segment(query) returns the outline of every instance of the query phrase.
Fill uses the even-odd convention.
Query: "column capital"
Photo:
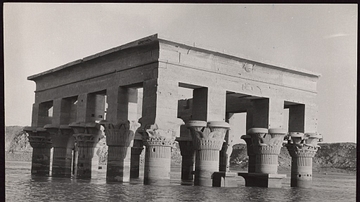
[[[286,145],[287,148],[291,157],[295,158],[298,157],[313,158],[318,150],[318,147],[309,146],[305,145],[297,145],[290,144]]]
[[[295,132],[291,132],[287,135],[288,143],[288,144],[301,145],[306,145],[316,147],[320,147],[318,144],[318,142],[322,142],[323,140],[322,135],[318,133],[309,133]]]
[[[151,136],[153,137],[149,137],[143,140],[144,145],[147,146],[159,146],[170,147],[174,147],[175,142],[175,138],[169,138],[161,136]]]
[[[152,123],[147,120],[143,118],[140,118],[138,122],[142,125],[138,128],[137,133],[141,134],[143,140],[154,137],[166,137],[167,139],[171,139],[174,141],[177,136],[179,136],[178,134],[180,127],[184,123],[181,119],[177,118],[173,120],[169,120],[168,122],[164,123]]]
[[[52,146],[52,141],[51,134],[47,132],[44,128],[36,128],[30,127],[26,127],[22,130],[25,131],[28,135],[29,141],[31,146],[34,148],[51,148]]]
[[[130,122],[127,120],[121,120],[114,124],[110,122],[106,121],[101,121],[100,123],[105,129],[106,140],[106,144],[109,146],[114,146],[129,147],[134,138],[135,134],[131,129],[130,131]]]
[[[190,129],[193,141],[194,147],[197,150],[218,150],[220,151],[225,141],[224,138],[228,129],[230,128],[228,123],[220,121],[207,122],[203,121],[196,120],[192,120],[187,123],[187,127]]]
[[[44,128],[45,130],[52,135],[52,146],[58,148],[69,148],[73,147],[74,141],[73,136],[72,138],[73,132],[73,131],[70,127],[66,126],[63,125],[62,127],[50,124],[48,124],[44,126]]]
[[[253,145],[266,146],[266,145],[271,146],[282,146],[284,137],[285,137],[286,133],[283,129],[269,129],[269,130],[265,128],[252,128],[248,130],[248,135],[250,135],[252,140]]]
[[[318,142],[322,141],[322,135],[317,133],[306,133],[294,132],[290,132],[288,138],[288,142],[286,146],[292,158],[293,157],[306,157],[310,158],[314,157],[317,151],[320,147],[318,144]]]
[[[282,129],[278,128],[269,129],[263,128],[252,128],[248,130],[248,135],[251,136],[253,152],[256,154],[267,154],[276,155],[280,154],[280,152],[286,132]]]
[[[77,144],[78,147],[95,147],[98,142],[101,138],[101,134],[100,125],[96,123],[92,122],[88,123],[81,123],[77,122],[77,123],[68,124],[70,125],[68,126],[74,130],[74,134],[73,135]]]
[[[79,133],[96,134],[101,133],[100,129],[100,125],[98,123],[92,122],[77,122],[69,124],[69,127],[73,129],[74,131],[74,133]]]
[[[60,125],[59,129],[61,134],[63,135],[67,135],[72,136],[74,132],[72,128],[67,125]]]

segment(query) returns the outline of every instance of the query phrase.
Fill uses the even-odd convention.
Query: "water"
[[[21,162],[7,161],[5,168],[6,175],[5,182],[5,186],[6,201],[93,201],[164,201],[168,202],[173,201],[276,201],[304,201],[308,202],[313,201],[340,201],[344,202],[351,201],[356,201],[356,175],[334,174],[325,175],[314,173],[313,178],[313,185],[312,189],[290,188],[290,178],[286,178],[283,183],[283,188],[279,189],[273,188],[257,188],[244,186],[244,180],[239,180],[239,187],[230,188],[218,187],[208,187],[186,186],[180,185],[180,173],[174,172],[172,176],[171,186],[165,186],[143,185],[141,180],[128,184],[108,184],[105,180],[105,172],[102,171],[98,174],[97,179],[89,181],[85,180],[55,178],[47,177],[39,177],[35,178],[30,175],[30,162]]]

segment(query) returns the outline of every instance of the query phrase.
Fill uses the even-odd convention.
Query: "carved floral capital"
[[[228,129],[230,128],[228,123],[224,122],[217,121],[215,122],[209,122],[194,120],[192,120],[187,123],[187,127],[190,129],[191,135],[193,140],[194,148],[198,150],[221,150],[222,147],[224,142],[225,142],[224,138]]]
[[[28,135],[30,145],[34,148],[51,148],[52,146],[52,141],[51,134],[47,132],[44,128],[38,128],[26,127],[23,129]]]
[[[135,134],[131,129],[130,131],[130,122],[127,120],[122,120],[114,124],[107,121],[101,121],[100,124],[104,127],[105,131],[106,138],[106,142],[108,146],[116,146],[129,147],[134,138]]]

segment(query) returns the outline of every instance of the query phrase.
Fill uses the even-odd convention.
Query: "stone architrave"
[[[77,164],[76,173],[76,178],[83,179],[91,179],[92,173],[92,159],[94,155],[94,151],[97,144],[101,138],[101,134],[100,125],[94,122],[88,123],[73,123],[68,125],[74,130],[74,134],[73,134],[78,152]]]
[[[68,126],[64,125],[63,125],[59,127],[49,124],[48,124],[43,127],[47,130],[45,131],[49,132],[52,136],[52,145],[54,149],[53,151],[52,174],[53,177],[71,177],[72,150],[74,146],[73,130]]]
[[[51,134],[47,132],[44,128],[39,128],[25,127],[24,130],[28,135],[29,141],[33,149],[32,158],[31,175],[38,176],[49,176],[50,168],[50,161],[51,155],[50,151],[52,147],[52,143]]]
[[[141,126],[137,131],[142,135],[143,143],[146,147],[145,159],[144,174],[144,184],[151,185],[149,184],[164,185],[169,185],[170,183],[171,154],[171,150],[175,145],[175,138],[181,124],[184,122],[180,119],[171,123],[167,123],[173,125],[173,129],[169,129],[170,127],[168,125],[166,130],[159,128],[158,124],[144,124],[142,119],[140,119]]]
[[[199,186],[212,186],[212,173],[219,171],[219,153],[223,145],[226,132],[230,128],[228,123],[222,121],[218,121],[208,122],[196,120],[192,120],[187,123],[187,127],[190,129],[193,141],[194,149],[196,150],[195,171],[195,176],[194,185]]]
[[[130,182],[130,161],[131,145],[134,139],[134,132],[130,128],[130,122],[122,120],[115,124],[105,121],[101,121],[100,124],[105,127],[106,143],[108,145],[107,176],[106,178],[108,182]]]
[[[316,133],[312,133],[290,132],[289,137],[288,143],[286,146],[292,159],[291,170],[291,187],[298,187],[307,188],[311,187],[312,181],[312,160],[316,153],[320,147],[318,144],[319,141],[322,141],[322,136]]]
[[[269,130],[262,128],[253,128],[249,129],[248,133],[251,137],[252,140],[253,150],[255,154],[255,173],[272,174],[277,174],[278,166],[278,156],[280,152],[283,142],[284,137],[286,133],[283,129],[269,129]]]

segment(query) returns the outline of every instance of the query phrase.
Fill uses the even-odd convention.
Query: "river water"
[[[162,201],[166,202],[175,201],[278,201],[304,201],[308,202],[313,201],[339,201],[343,202],[352,201],[356,201],[356,176],[345,174],[330,174],[326,175],[317,173],[313,173],[313,185],[311,189],[291,188],[289,174],[287,178],[283,180],[283,188],[264,188],[244,187],[245,181],[240,178],[238,187],[231,188],[219,187],[206,187],[188,186],[180,185],[180,176],[179,172],[172,172],[171,186],[165,186],[143,185],[141,180],[125,184],[110,184],[106,183],[104,169],[99,173],[96,179],[88,180],[67,179],[46,177],[31,177],[30,172],[31,163],[27,162],[6,161],[5,172],[5,191],[6,201],[14,201],[18,202],[33,201],[102,201]],[[176,171],[179,169],[172,169]]]

